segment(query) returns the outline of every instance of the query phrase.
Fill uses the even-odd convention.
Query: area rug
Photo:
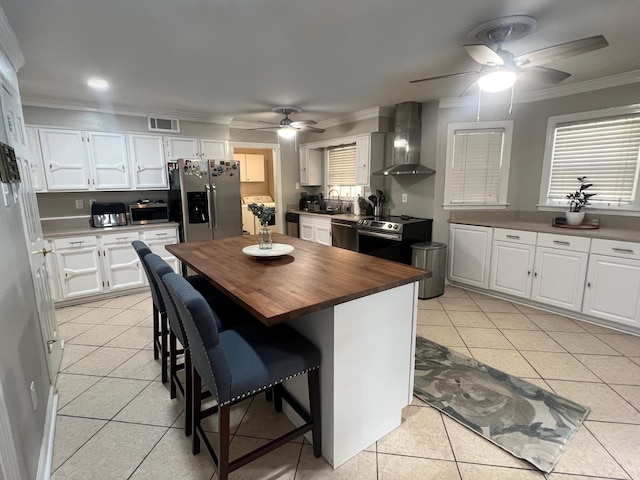
[[[589,409],[549,392],[523,380],[500,371],[421,337],[417,336],[414,395],[515,456],[525,460],[544,472],[552,471],[571,438],[587,416]]]

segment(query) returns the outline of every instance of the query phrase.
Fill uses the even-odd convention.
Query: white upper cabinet
[[[370,133],[372,134],[356,137],[356,148],[357,164],[356,177],[357,185],[377,185],[382,183],[383,177],[371,177],[371,173],[383,168],[384,162],[385,135],[380,133]]]
[[[31,178],[33,187],[36,192],[43,192],[47,190],[41,150],[37,129],[33,127],[26,127],[26,138],[28,151],[28,155],[27,159],[29,167],[31,171]]]
[[[129,143],[129,152],[133,175],[133,187],[136,189],[168,189],[167,169],[163,154],[163,138],[155,135],[131,134],[128,135]]]
[[[199,141],[197,138],[177,137],[164,137],[165,147],[165,155],[167,161],[176,161],[182,158],[199,158],[200,151],[199,148]]]
[[[89,153],[92,169],[92,186],[96,189],[106,190],[110,189],[115,190],[119,190],[130,189],[131,185],[129,167],[129,162],[127,152],[126,139],[124,134],[115,133],[93,132],[87,132]]]
[[[229,149],[228,142],[223,140],[204,139],[200,139],[200,152],[201,158],[208,159],[225,159],[229,158]]]
[[[89,175],[87,143],[82,132],[71,130],[47,129],[39,129],[40,141],[48,190],[89,190],[91,186]]]
[[[316,149],[312,149],[307,146],[300,146],[299,151],[300,179],[300,185],[307,186],[316,186],[322,184],[322,150]]]

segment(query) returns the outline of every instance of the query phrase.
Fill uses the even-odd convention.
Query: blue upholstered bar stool
[[[188,343],[184,331],[173,302],[162,279],[165,275],[175,272],[160,256],[150,253],[145,256],[146,262],[158,288],[166,310],[169,328],[169,369],[170,395],[172,399],[176,397],[177,390],[179,389],[185,401],[185,435],[190,435],[192,431],[191,368]],[[252,319],[250,314],[234,304],[223,295],[219,294],[205,299],[210,307],[220,312],[217,325],[218,330],[221,331]],[[184,364],[177,365],[178,341],[184,350]],[[184,386],[180,379],[177,372],[183,368],[185,369],[185,379]]]
[[[152,253],[148,246],[143,242],[135,240],[131,243],[141,261],[150,287],[153,304],[153,325],[154,359],[161,358],[162,372],[162,382],[166,383],[168,379],[167,367],[169,353],[167,344],[168,340],[168,326],[165,306],[156,282],[145,259],[148,254]],[[196,275],[187,277],[187,281],[207,297],[217,294],[218,291],[204,279]]]
[[[200,452],[200,440],[204,443],[217,467],[219,480],[227,480],[229,473],[239,468],[307,432],[312,432],[314,454],[317,458],[321,455],[319,351],[313,344],[289,326],[282,324],[270,327],[254,322],[247,322],[233,329],[220,332],[217,327],[216,314],[201,295],[180,275],[169,273],[162,278],[174,302],[188,340],[193,372],[193,454]],[[230,406],[272,387],[277,388],[279,398],[285,400],[303,420],[304,424],[231,462],[229,460],[230,426]],[[310,412],[306,411],[282,386],[282,381],[306,373],[308,378]],[[202,417],[219,412],[219,450],[217,455],[207,438],[201,424]],[[217,406],[205,412],[201,411],[200,382],[204,383],[217,400]]]

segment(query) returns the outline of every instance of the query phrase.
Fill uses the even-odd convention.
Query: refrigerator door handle
[[[213,222],[213,226],[214,230],[217,230],[218,226],[217,221],[218,216],[217,207],[217,191],[215,185],[212,185],[211,188],[213,192],[213,205],[214,211]]]
[[[211,217],[212,219],[211,202],[211,197],[210,193],[211,191],[211,187],[209,184],[205,184],[205,188],[207,197],[207,202],[208,224],[208,229],[211,230],[212,228]]]

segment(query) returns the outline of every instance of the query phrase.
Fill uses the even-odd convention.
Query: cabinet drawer
[[[534,232],[518,230],[495,228],[493,238],[495,240],[511,242],[532,245],[536,245],[537,232]]]
[[[537,245],[540,246],[574,251],[583,252],[589,252],[591,238],[579,237],[564,235],[559,235],[555,234],[539,233],[537,240]]]
[[[58,239],[53,240],[54,247],[57,249],[76,248],[82,248],[92,246],[97,246],[97,236],[83,236],[81,237],[73,237]]]
[[[591,253],[627,258],[640,259],[640,244],[631,242],[616,241],[600,239],[593,239],[591,246]]]
[[[143,237],[143,241],[147,241],[163,239],[172,239],[177,242],[177,232],[175,228],[165,228],[163,229],[144,230],[142,233]]]
[[[117,233],[105,235],[101,236],[103,244],[104,245],[121,244],[126,243],[130,244],[133,240],[139,240],[139,232],[129,231],[127,232]]]

